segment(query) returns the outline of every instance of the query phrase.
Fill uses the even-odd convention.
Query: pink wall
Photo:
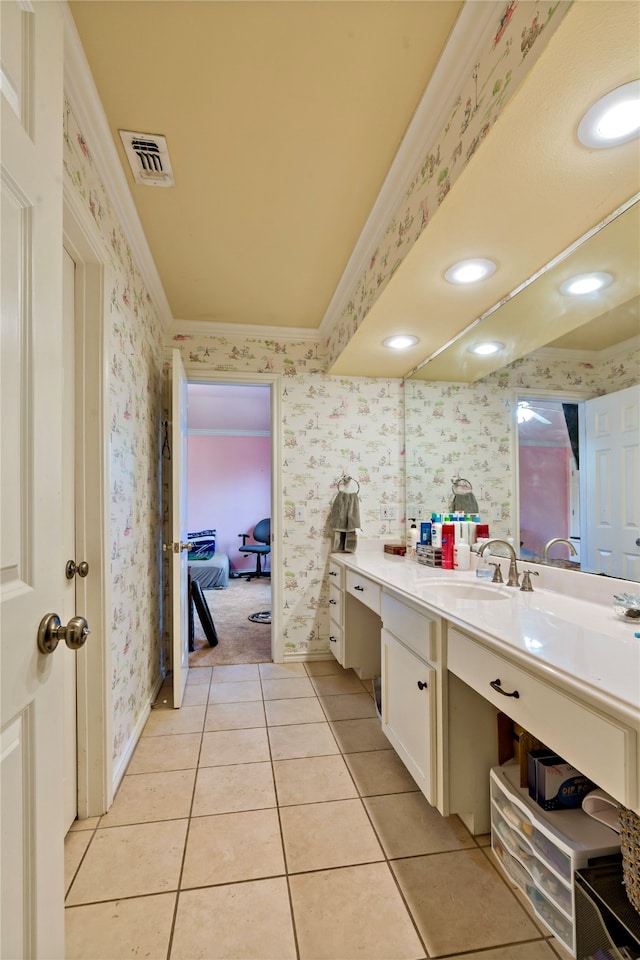
[[[240,533],[250,533],[259,520],[270,515],[271,508],[270,459],[270,437],[190,435],[188,441],[188,531],[212,528],[217,530],[216,549],[229,555],[231,569],[237,571],[255,569],[255,557],[243,557],[238,550],[241,544]]]
[[[544,546],[553,537],[569,537],[569,507],[571,450],[566,448],[541,446],[521,446],[519,454],[520,500],[521,507],[520,524],[520,537],[523,549],[542,557]],[[553,496],[549,496],[549,490],[554,490]]]

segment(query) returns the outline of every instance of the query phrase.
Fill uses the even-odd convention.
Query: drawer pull
[[[334,577],[338,575],[336,571],[331,570],[330,572],[329,570],[329,575]]]
[[[336,605],[337,603],[338,602],[334,599],[330,599],[329,602],[331,604]]]
[[[364,587],[359,585],[355,585],[354,588],[355,590],[363,592],[365,588]]]
[[[330,642],[335,643],[337,643],[337,638],[333,636],[330,636],[329,638]]]
[[[417,683],[418,688],[421,690],[427,689],[428,685],[427,682],[425,682],[418,680]]]
[[[490,681],[490,686],[495,690],[501,694],[508,697],[512,697],[518,699],[520,695],[518,691],[516,690],[510,693],[506,692],[501,686],[501,682],[499,678],[494,681]]]

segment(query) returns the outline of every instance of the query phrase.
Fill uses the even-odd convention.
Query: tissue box
[[[556,810],[577,808],[581,806],[583,798],[597,786],[574,767],[556,755],[548,755],[534,758],[535,772],[535,801],[545,810]]]

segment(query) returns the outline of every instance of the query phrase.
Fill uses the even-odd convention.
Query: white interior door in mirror
[[[188,626],[187,551],[181,547],[187,544],[187,502],[188,488],[187,465],[188,414],[187,380],[179,349],[172,352],[172,537],[173,541],[172,558],[172,595],[173,629],[172,664],[173,672],[173,704],[176,709],[181,706],[189,667]]]

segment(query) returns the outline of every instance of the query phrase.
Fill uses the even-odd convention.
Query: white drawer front
[[[376,613],[380,614],[380,600],[381,590],[380,586],[367,578],[351,570],[347,570],[346,575],[346,587],[347,591],[358,599]]]
[[[424,660],[434,660],[436,656],[435,643],[437,621],[416,611],[395,598],[383,592],[381,598],[381,615],[384,627],[392,633],[415,653]]]
[[[632,807],[636,804],[636,736],[634,731],[599,713],[589,706],[574,699],[455,630],[448,629],[448,669],[501,710],[625,805]],[[499,680],[502,694],[492,684]],[[517,691],[518,697],[504,695]]]
[[[331,619],[329,627],[329,647],[331,652],[340,664],[344,665],[344,641],[342,628]]]
[[[343,625],[343,617],[342,613],[343,609],[343,594],[340,588],[330,583],[329,598],[329,606],[330,618],[339,625]]]
[[[344,573],[344,569],[342,565],[334,561],[330,560],[329,565],[329,583],[334,584],[341,588],[343,587]]]

